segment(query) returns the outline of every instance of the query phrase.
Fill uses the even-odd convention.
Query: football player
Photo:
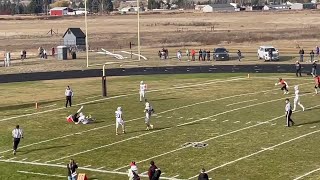
[[[147,85],[143,83],[145,82],[141,81],[140,84],[140,92],[139,90],[140,98],[140,102],[142,102],[142,98],[145,98],[145,93],[147,89]]]
[[[315,93],[318,94],[318,88],[320,88],[320,78],[317,74],[315,77],[314,75],[315,84],[314,89],[315,87]]]
[[[149,130],[151,128],[152,130],[154,126],[150,123],[150,119],[153,112],[154,114],[154,110],[150,103],[146,100],[148,99],[145,99],[145,107],[144,112],[146,113],[145,116],[145,123],[147,127],[146,130]]]
[[[289,94],[288,87],[289,89],[289,87],[286,81],[281,78],[279,78],[279,82],[274,84],[277,85],[281,85],[282,86],[281,89],[284,93],[285,94]]]
[[[293,111],[295,111],[298,104],[303,110],[304,111],[305,110],[304,106],[300,103],[299,88],[297,84],[296,86],[294,86],[295,93],[294,104]]]
[[[120,107],[119,106],[115,112],[116,120],[116,135],[118,135],[118,129],[120,125],[122,128],[123,133],[125,134],[125,121],[124,123],[122,108]]]

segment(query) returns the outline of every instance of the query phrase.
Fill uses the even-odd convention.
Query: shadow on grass
[[[35,107],[35,103],[28,103],[24,104],[19,104],[15,105],[3,106],[0,107],[0,111],[13,110],[17,110],[21,109],[30,108],[32,107],[33,108]],[[61,100],[51,100],[53,101],[48,101],[38,102],[40,109],[42,105],[43,106],[44,106],[51,103],[59,102]]]
[[[34,149],[26,151],[23,151],[19,154],[24,154],[22,155],[26,154],[38,151],[46,150],[55,149],[63,148],[73,145],[71,144],[67,145],[63,145],[53,146],[42,148]]]
[[[314,121],[308,122],[297,124],[297,126],[302,125],[310,125],[320,123],[320,120],[318,120]]]
[[[150,100],[152,101],[160,101],[171,100],[178,99],[180,98],[176,98],[172,97],[173,98],[165,98],[155,99]]]

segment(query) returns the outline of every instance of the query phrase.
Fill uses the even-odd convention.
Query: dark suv
[[[226,50],[228,49],[222,48],[215,48],[213,52],[213,59],[216,60],[229,60],[229,51]]]

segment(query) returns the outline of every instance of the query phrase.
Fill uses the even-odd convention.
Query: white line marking
[[[205,83],[195,84],[187,86],[173,87],[162,89],[150,90],[147,92],[156,92],[168,90],[175,89],[181,89],[186,88],[193,87],[201,85],[213,84],[215,83],[233,81],[243,79],[247,79],[243,77],[241,78],[237,78],[226,80],[217,81],[210,83]],[[1,119],[0,122],[6,121],[23,117],[26,117],[45,113],[52,112],[65,109],[65,107],[59,107],[61,108],[52,109],[38,112],[26,114],[15,116],[7,118]],[[93,103],[96,102],[113,99],[130,96],[133,95],[137,95],[137,93],[133,93],[129,94],[126,94],[110,97],[94,100],[76,104],[73,106],[80,106]]]
[[[221,121],[224,122],[228,122],[230,120],[223,120],[225,121]]]
[[[62,178],[66,178],[68,176],[56,175],[52,174],[38,173],[26,171],[17,171],[17,172],[26,174],[30,174],[43,176],[58,177]]]
[[[42,159],[38,159],[33,161],[31,162],[37,162],[41,160]]]
[[[182,119],[184,117],[180,117],[177,119]]]
[[[83,166],[84,168],[91,167],[91,165],[86,165],[88,166]]]
[[[0,156],[0,159],[4,157],[5,156]]]
[[[277,125],[275,124],[277,123],[273,123],[273,124],[270,125],[272,126]]]
[[[166,118],[168,118],[169,119],[173,117],[171,116],[170,116]]]
[[[148,173],[148,171],[144,171],[146,172],[141,173],[141,175],[144,175]]]
[[[244,96],[248,95],[252,95],[260,93],[267,91],[272,91],[275,89],[270,89],[272,90],[268,90],[252,93],[247,93],[230,96],[216,99],[205,101],[200,102],[187,105],[163,111],[164,112],[156,113],[159,114],[163,114],[169,112],[194,106],[198,105],[212,102],[222,100],[231,98]],[[108,125],[102,126],[90,129],[76,133],[72,134],[69,134],[61,136],[54,138],[41,141],[23,146],[19,147],[19,149],[20,149],[36,145],[52,141],[65,138],[72,136],[76,134],[80,134],[85,133],[92,131],[96,131],[96,130],[112,126],[114,126],[114,124],[110,124]],[[143,117],[145,116],[133,119],[126,121],[126,123],[133,121],[139,120],[145,118]],[[3,153],[11,151],[11,149],[7,149],[9,150],[1,151],[0,154]],[[192,117],[190,118],[188,118],[188,120],[195,119]],[[160,117],[162,116],[158,116],[156,117]],[[62,109],[64,109],[63,107]]]
[[[157,116],[154,118],[161,118],[163,116]]]
[[[13,157],[7,160],[12,160],[16,158],[17,157]]]
[[[64,162],[58,162],[60,163],[55,163],[59,165],[61,164],[64,164]]]
[[[255,99],[251,100],[243,101],[240,102],[229,104],[225,106],[230,106],[239,104],[247,102],[250,102],[258,100],[259,99]]]
[[[316,131],[311,132],[294,138],[280,143],[269,147],[264,149],[248,155],[234,160],[223,164],[219,166],[218,166],[206,171],[208,173],[217,169],[219,169],[226,166],[242,160],[256,155],[271,149],[273,149],[280,146],[291,142],[305,137],[320,132],[320,130],[316,130]],[[189,180],[194,178],[198,176],[199,175],[195,175],[195,176],[188,178]]]
[[[52,162],[60,160],[67,158],[72,157],[89,152],[99,149],[103,148],[117,144],[124,142],[129,141],[133,139],[140,138],[140,137],[148,135],[154,133],[160,132],[162,131],[172,129],[170,128],[166,128],[162,129],[145,133],[139,135],[124,139],[120,141],[115,142],[101,146],[87,150],[80,152],[76,153],[66,156],[51,160],[44,162],[47,163]]]
[[[320,170],[320,168],[313,170],[296,178],[293,180],[298,180],[303,178],[311,174]]]
[[[240,121],[236,121],[233,123],[240,123]]]
[[[16,161],[4,160],[0,160],[0,162],[13,163],[22,164],[35,165],[39,166],[54,167],[66,169],[65,165],[50,164],[44,163],[38,163],[22,161]],[[122,172],[110,171],[97,169],[89,168],[80,167],[77,169],[82,170],[84,170],[94,172],[106,173],[113,174],[122,175],[127,176],[128,173],[126,172]],[[161,177],[161,179],[168,180],[172,180],[172,178],[165,177]],[[142,177],[149,177],[146,175],[139,175]]]
[[[213,122],[217,120],[218,119],[212,119],[214,120],[210,120]]]
[[[272,148],[260,148],[263,150],[275,150]]]
[[[245,124],[250,124],[252,122],[250,121]]]
[[[300,125],[297,127],[302,127],[304,125]]]
[[[106,167],[104,166],[97,168],[98,170],[103,169]]]
[[[232,134],[255,127],[265,124],[266,123],[259,123],[261,124],[257,124],[249,126],[233,131],[223,134],[206,139],[198,143],[204,143],[211,140],[226,136]],[[161,154],[155,155],[157,156],[150,157],[146,159],[138,161],[136,161],[137,164],[140,163],[148,161],[162,156],[176,152],[184,149],[189,147],[181,147]],[[265,121],[266,122],[270,122],[274,121],[283,117],[285,117],[285,115],[282,115],[275,118]],[[128,166],[123,166],[114,170],[114,171],[118,171],[119,170],[127,167]],[[312,109],[320,106],[320,105],[316,105],[318,106],[314,106],[306,109]],[[297,110],[299,111],[292,112],[294,113],[301,112],[301,110]]]
[[[316,126],[311,126],[313,127],[309,127],[312,128],[316,128]]]
[[[176,178],[180,175],[176,175],[174,176],[172,177],[175,178]]]
[[[20,161],[24,161],[28,159],[29,158],[25,158]]]

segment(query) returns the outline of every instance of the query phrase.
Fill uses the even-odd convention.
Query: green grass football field
[[[114,180],[128,179],[127,170],[131,161],[137,162],[142,179],[146,179],[146,172],[152,159],[162,171],[162,179],[196,179],[201,168],[205,168],[212,179],[228,179],[232,180],[247,179],[319,179],[320,140],[319,95],[315,95],[313,78],[309,77],[296,78],[293,74],[251,74],[249,79],[246,74],[190,74],[186,75],[158,75],[119,77],[108,77],[108,98],[101,98],[101,78],[44,81],[2,84],[0,88],[2,101],[0,108],[0,179],[33,179],[66,179],[67,172],[66,165],[72,157],[79,165],[78,173],[86,173],[89,179]],[[284,98],[289,98],[293,106],[293,85],[300,85],[301,102],[307,109],[303,112],[299,106],[292,117],[296,125],[289,128],[285,126]],[[141,80],[145,81],[148,86],[147,98],[157,112],[150,118],[156,129],[146,131],[144,121],[144,103],[139,102],[138,88]],[[96,123],[85,125],[74,125],[66,122],[66,117],[77,110],[82,105],[84,106],[83,112],[96,118]],[[128,134],[115,135],[115,121],[114,112],[118,106],[122,106]],[[18,123],[23,130],[26,138],[22,139],[16,157],[12,153],[12,144],[11,131]],[[72,108],[64,108],[64,90],[69,84],[75,93]],[[290,94],[284,96],[279,86],[274,86],[280,75],[288,82]],[[201,148],[193,147],[190,143],[202,143],[208,145]],[[39,109],[35,109],[35,102],[39,103]]]

